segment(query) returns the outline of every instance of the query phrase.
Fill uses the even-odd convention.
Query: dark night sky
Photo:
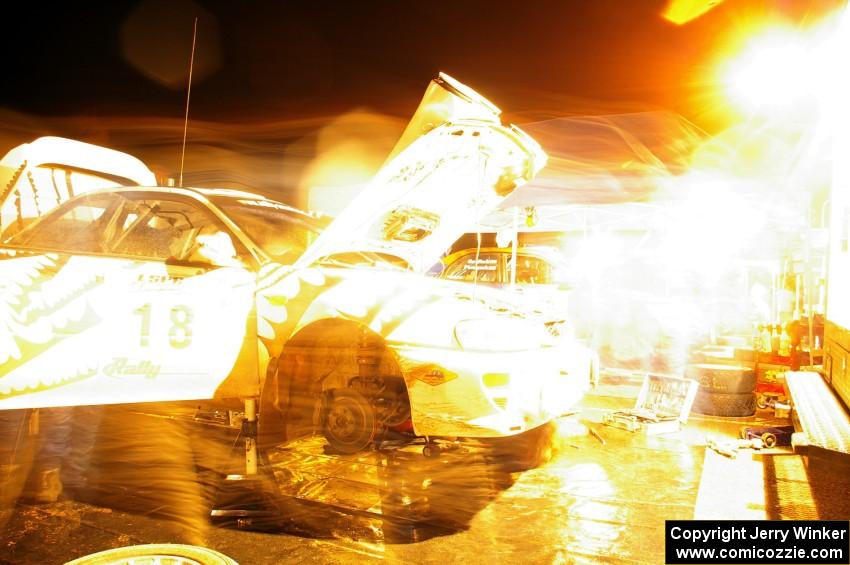
[[[706,71],[725,33],[739,24],[745,14],[758,17],[780,14],[794,22],[803,21],[841,3],[834,1],[769,1],[729,0],[699,20],[678,28],[661,18],[664,0],[614,0],[495,2],[471,1],[383,2],[239,2],[146,0],[137,2],[68,2],[49,7],[35,3],[4,11],[4,87],[0,96],[0,107],[34,115],[112,115],[182,116],[193,16],[200,15],[197,73],[192,92],[192,116],[203,120],[226,121],[327,114],[363,106],[405,115],[414,107],[427,81],[441,69],[483,92],[508,111],[527,111],[544,102],[560,113],[581,113],[633,105],[674,109],[700,122],[700,93],[711,89]],[[154,74],[167,74],[172,86],[150,78],[128,62],[125,52],[151,59]]]

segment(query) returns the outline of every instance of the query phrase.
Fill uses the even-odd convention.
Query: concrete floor
[[[202,515],[191,516],[167,510],[168,500],[157,505],[136,504],[139,492],[106,501],[88,496],[89,504],[67,498],[45,505],[18,504],[0,535],[0,563],[61,563],[85,554],[123,545],[158,542],[195,542],[216,549],[244,564],[303,563],[343,563],[379,560],[408,563],[486,562],[503,563],[663,563],[665,519],[850,518],[846,472],[834,471],[830,465],[807,465],[799,455],[766,456],[744,450],[733,460],[705,448],[706,437],[734,438],[742,424],[776,424],[769,412],[741,420],[693,416],[681,432],[650,437],[601,425],[602,416],[609,410],[631,406],[631,389],[615,387],[587,397],[578,415],[561,420],[551,440],[551,461],[536,469],[514,473],[505,472],[484,452],[473,447],[448,452],[436,459],[426,459],[414,449],[339,458],[308,447],[298,450],[280,449],[270,454],[274,518],[252,524],[265,532],[210,525]],[[144,482],[140,492],[168,492],[153,480]],[[172,505],[191,509],[191,502]]]

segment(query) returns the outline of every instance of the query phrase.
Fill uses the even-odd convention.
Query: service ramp
[[[786,385],[794,407],[796,433],[793,438],[794,448],[803,454],[841,459],[843,463],[850,465],[850,417],[848,410],[819,373],[808,371],[786,372]]]

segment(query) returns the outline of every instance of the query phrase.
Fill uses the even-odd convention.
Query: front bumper
[[[562,349],[549,347],[517,352],[474,351],[401,345],[395,347],[408,389],[414,430],[417,435],[449,437],[501,437],[515,435],[537,427],[567,412],[582,395],[587,383],[586,374],[581,379],[563,372]]]

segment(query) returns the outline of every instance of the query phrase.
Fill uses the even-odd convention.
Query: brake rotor
[[[324,436],[332,448],[339,452],[349,454],[367,449],[373,444],[377,431],[377,423],[372,405],[363,394],[351,389],[335,389],[330,395],[327,402],[322,429]]]

